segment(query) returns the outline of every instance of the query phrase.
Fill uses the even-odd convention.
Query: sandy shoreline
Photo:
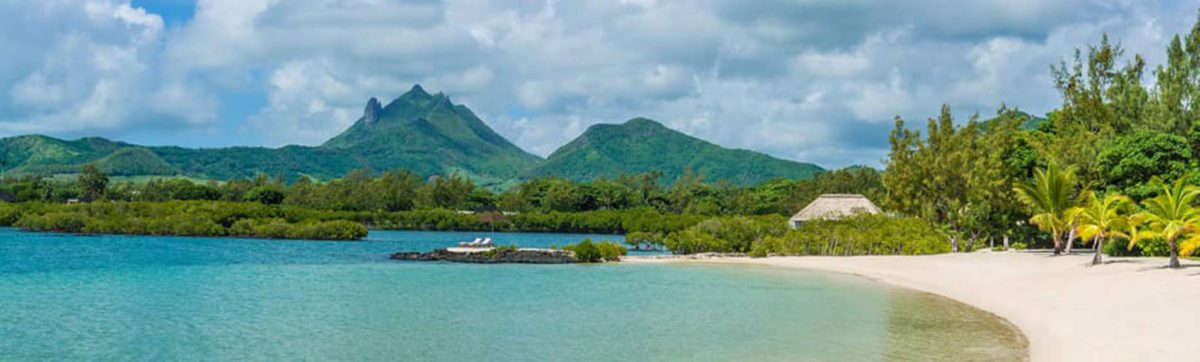
[[[628,258],[631,262],[695,262],[753,264],[854,274],[898,286],[942,295],[996,314],[1017,326],[1028,337],[1032,361],[1091,361],[1192,360],[1200,356],[1200,345],[1192,341],[1200,332],[1200,263],[1186,262],[1183,270],[1165,270],[1166,258],[1107,258],[1104,265],[1092,267],[1090,254],[1055,257],[1038,253],[981,253],[920,256],[802,257],[685,259],[662,259]]]

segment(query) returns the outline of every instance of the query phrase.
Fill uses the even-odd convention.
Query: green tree
[[[107,188],[109,180],[107,175],[100,170],[93,164],[86,164],[81,169],[81,173],[78,177],[78,182],[81,186],[84,192],[84,198],[89,201],[97,200],[103,197]]]
[[[1141,239],[1150,238],[1160,238],[1167,241],[1170,251],[1169,268],[1180,268],[1179,256],[1181,252],[1185,255],[1191,255],[1200,245],[1200,215],[1200,209],[1194,206],[1197,196],[1200,196],[1200,188],[1187,184],[1183,178],[1169,184],[1156,177],[1151,181],[1161,187],[1158,196],[1142,201],[1145,211],[1136,214],[1136,223],[1144,226],[1147,230],[1135,234],[1130,243],[1130,249]]]
[[[248,191],[244,197],[245,201],[256,202],[267,205],[275,205],[280,204],[284,201],[285,195],[283,192],[272,186],[259,186]]]
[[[1088,47],[1086,58],[1078,48],[1071,63],[1064,62],[1052,68],[1055,84],[1063,99],[1062,107],[1050,114],[1052,125],[1051,133],[1037,139],[1036,145],[1044,158],[1076,170],[1081,185],[1085,188],[1095,188],[1101,180],[1098,163],[1098,156],[1108,140],[1113,139],[1116,135],[1128,133],[1136,125],[1142,125],[1149,94],[1140,83],[1146,62],[1137,54],[1122,67],[1120,63],[1125,51],[1119,44],[1113,44],[1105,34],[1099,45]]]
[[[1186,138],[1167,133],[1144,129],[1117,138],[1100,152],[1098,166],[1104,182],[1112,191],[1120,191],[1137,199],[1141,199],[1151,196],[1157,188],[1145,182],[1156,176],[1169,182],[1184,176],[1193,162],[1193,155]]]
[[[1054,243],[1054,255],[1061,254],[1068,240],[1064,240],[1065,235],[1074,223],[1071,210],[1078,204],[1076,187],[1077,183],[1073,167],[1064,169],[1052,162],[1047,168],[1035,170],[1033,181],[1019,183],[1014,187],[1014,191],[1020,200],[1029,208],[1031,215],[1030,222],[1049,233]]]
[[[1085,242],[1094,241],[1096,250],[1093,260],[1093,265],[1101,264],[1105,241],[1109,238],[1131,238],[1127,232],[1130,228],[1128,211],[1133,204],[1129,197],[1116,193],[1107,194],[1103,198],[1099,197],[1093,192],[1087,192],[1086,201],[1082,206],[1076,208],[1073,212],[1077,215],[1079,222],[1077,229],[1080,236]]]

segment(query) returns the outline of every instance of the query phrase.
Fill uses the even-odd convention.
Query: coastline
[[[1186,261],[1182,270],[1166,270],[1167,258],[1106,258],[1103,265],[1091,267],[1091,253],[1055,257],[1037,252],[980,252],[919,256],[781,257],[757,258],[733,257],[689,258],[626,257],[622,260],[637,263],[702,263],[749,264],[850,274],[896,286],[941,295],[995,314],[1016,326],[1029,340],[1030,359],[1034,361],[1110,361],[1141,360],[1151,356],[1158,360],[1189,360],[1200,354],[1200,346],[1185,342],[1187,337],[1200,333],[1200,311],[1193,307],[1200,298],[1200,263]]]

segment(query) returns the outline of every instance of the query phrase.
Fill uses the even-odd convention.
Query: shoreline
[[[986,252],[913,256],[789,257],[750,258],[746,257],[627,257],[622,260],[634,263],[698,263],[759,265],[848,274],[895,286],[943,296],[994,314],[1014,325],[1028,340],[1031,361],[1106,361],[1154,359],[1159,360],[1189,360],[1200,354],[1200,346],[1185,341],[1200,332],[1200,311],[1193,307],[1200,297],[1200,263],[1184,260],[1184,269],[1168,270],[1166,258],[1106,258],[1103,265],[1091,267],[1091,252],[1056,257],[1037,252]]]

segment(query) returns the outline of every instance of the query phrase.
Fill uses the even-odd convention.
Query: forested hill
[[[725,148],[666,127],[655,121],[643,118],[634,118],[623,124],[601,124],[592,126],[576,139],[556,151],[537,167],[526,174],[526,177],[556,176],[576,181],[589,181],[599,177],[615,178],[622,174],[635,174],[662,170],[664,182],[671,182],[680,177],[688,170],[710,182],[724,180],[740,185],[751,185],[775,178],[807,179],[825,171],[816,165],[779,159],[760,153],[747,150]]]
[[[225,180],[236,178],[252,178],[260,174],[282,175],[291,180],[304,176],[322,180],[337,179],[358,168],[379,171],[405,169],[422,176],[459,174],[484,187],[501,187],[526,177],[553,175],[586,182],[598,176],[612,177],[656,171],[664,172],[662,180],[670,183],[689,169],[710,182],[726,180],[739,185],[748,185],[774,178],[808,179],[824,170],[814,165],[783,160],[747,150],[727,149],[670,129],[648,119],[634,119],[622,125],[597,125],[544,160],[519,148],[490,128],[467,107],[455,104],[444,93],[429,94],[419,85],[386,105],[371,97],[361,117],[348,129],[319,146],[245,147],[198,149],[167,146],[144,146],[98,138],[63,140],[41,135],[18,136],[0,139],[0,157],[7,163],[2,167],[10,176],[23,175],[47,176],[77,173],[84,164],[95,164],[101,171],[114,176],[183,176],[200,179]]]

